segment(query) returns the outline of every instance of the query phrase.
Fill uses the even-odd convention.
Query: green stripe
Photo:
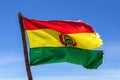
[[[80,65],[84,66],[86,68],[92,69],[96,69],[102,62],[103,55],[103,51],[97,50],[88,50],[76,48],[70,47],[41,47],[39,48],[31,48],[30,51],[30,62],[31,66],[41,64],[57,63],[60,62],[67,62]]]

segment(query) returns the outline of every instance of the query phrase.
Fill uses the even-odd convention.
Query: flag
[[[93,69],[97,68],[102,62],[103,55],[103,51],[101,50],[92,50],[101,46],[103,45],[102,41],[100,38],[92,28],[91,26],[83,22],[74,21],[66,20],[46,20],[39,20],[29,19],[24,17],[23,20],[23,21],[28,38],[30,50],[30,62],[31,66],[43,64],[57,63],[60,62],[69,62],[69,63],[81,65],[86,68]]]

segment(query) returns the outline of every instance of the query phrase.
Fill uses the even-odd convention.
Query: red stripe
[[[46,21],[40,20],[35,20],[31,19],[23,18],[23,20],[26,30],[34,30],[47,28],[55,30],[59,32],[67,34],[72,33],[94,33],[94,31],[91,26],[85,23],[81,22],[69,21],[55,20]]]

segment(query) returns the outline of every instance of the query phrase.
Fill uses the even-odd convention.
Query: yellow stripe
[[[91,33],[80,33],[78,34],[67,34],[70,36],[74,39],[75,39],[75,40],[77,43],[77,47],[79,48],[88,49],[92,49],[97,48],[101,46],[103,45],[101,44],[103,44],[101,39],[95,34]]]
[[[64,46],[60,41],[59,35],[62,34],[58,32],[50,29],[41,29],[39,30],[27,30],[28,39],[29,39],[30,48],[43,47],[62,47]],[[76,41],[77,43],[76,47],[86,49],[91,49],[100,47],[102,45],[102,41],[96,34],[90,33],[78,33],[76,34],[66,34],[68,35]]]

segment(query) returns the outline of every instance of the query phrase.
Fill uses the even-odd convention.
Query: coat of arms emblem
[[[60,42],[64,45],[68,47],[72,47],[77,45],[75,40],[71,37],[68,35],[62,34],[58,37],[60,37]]]

